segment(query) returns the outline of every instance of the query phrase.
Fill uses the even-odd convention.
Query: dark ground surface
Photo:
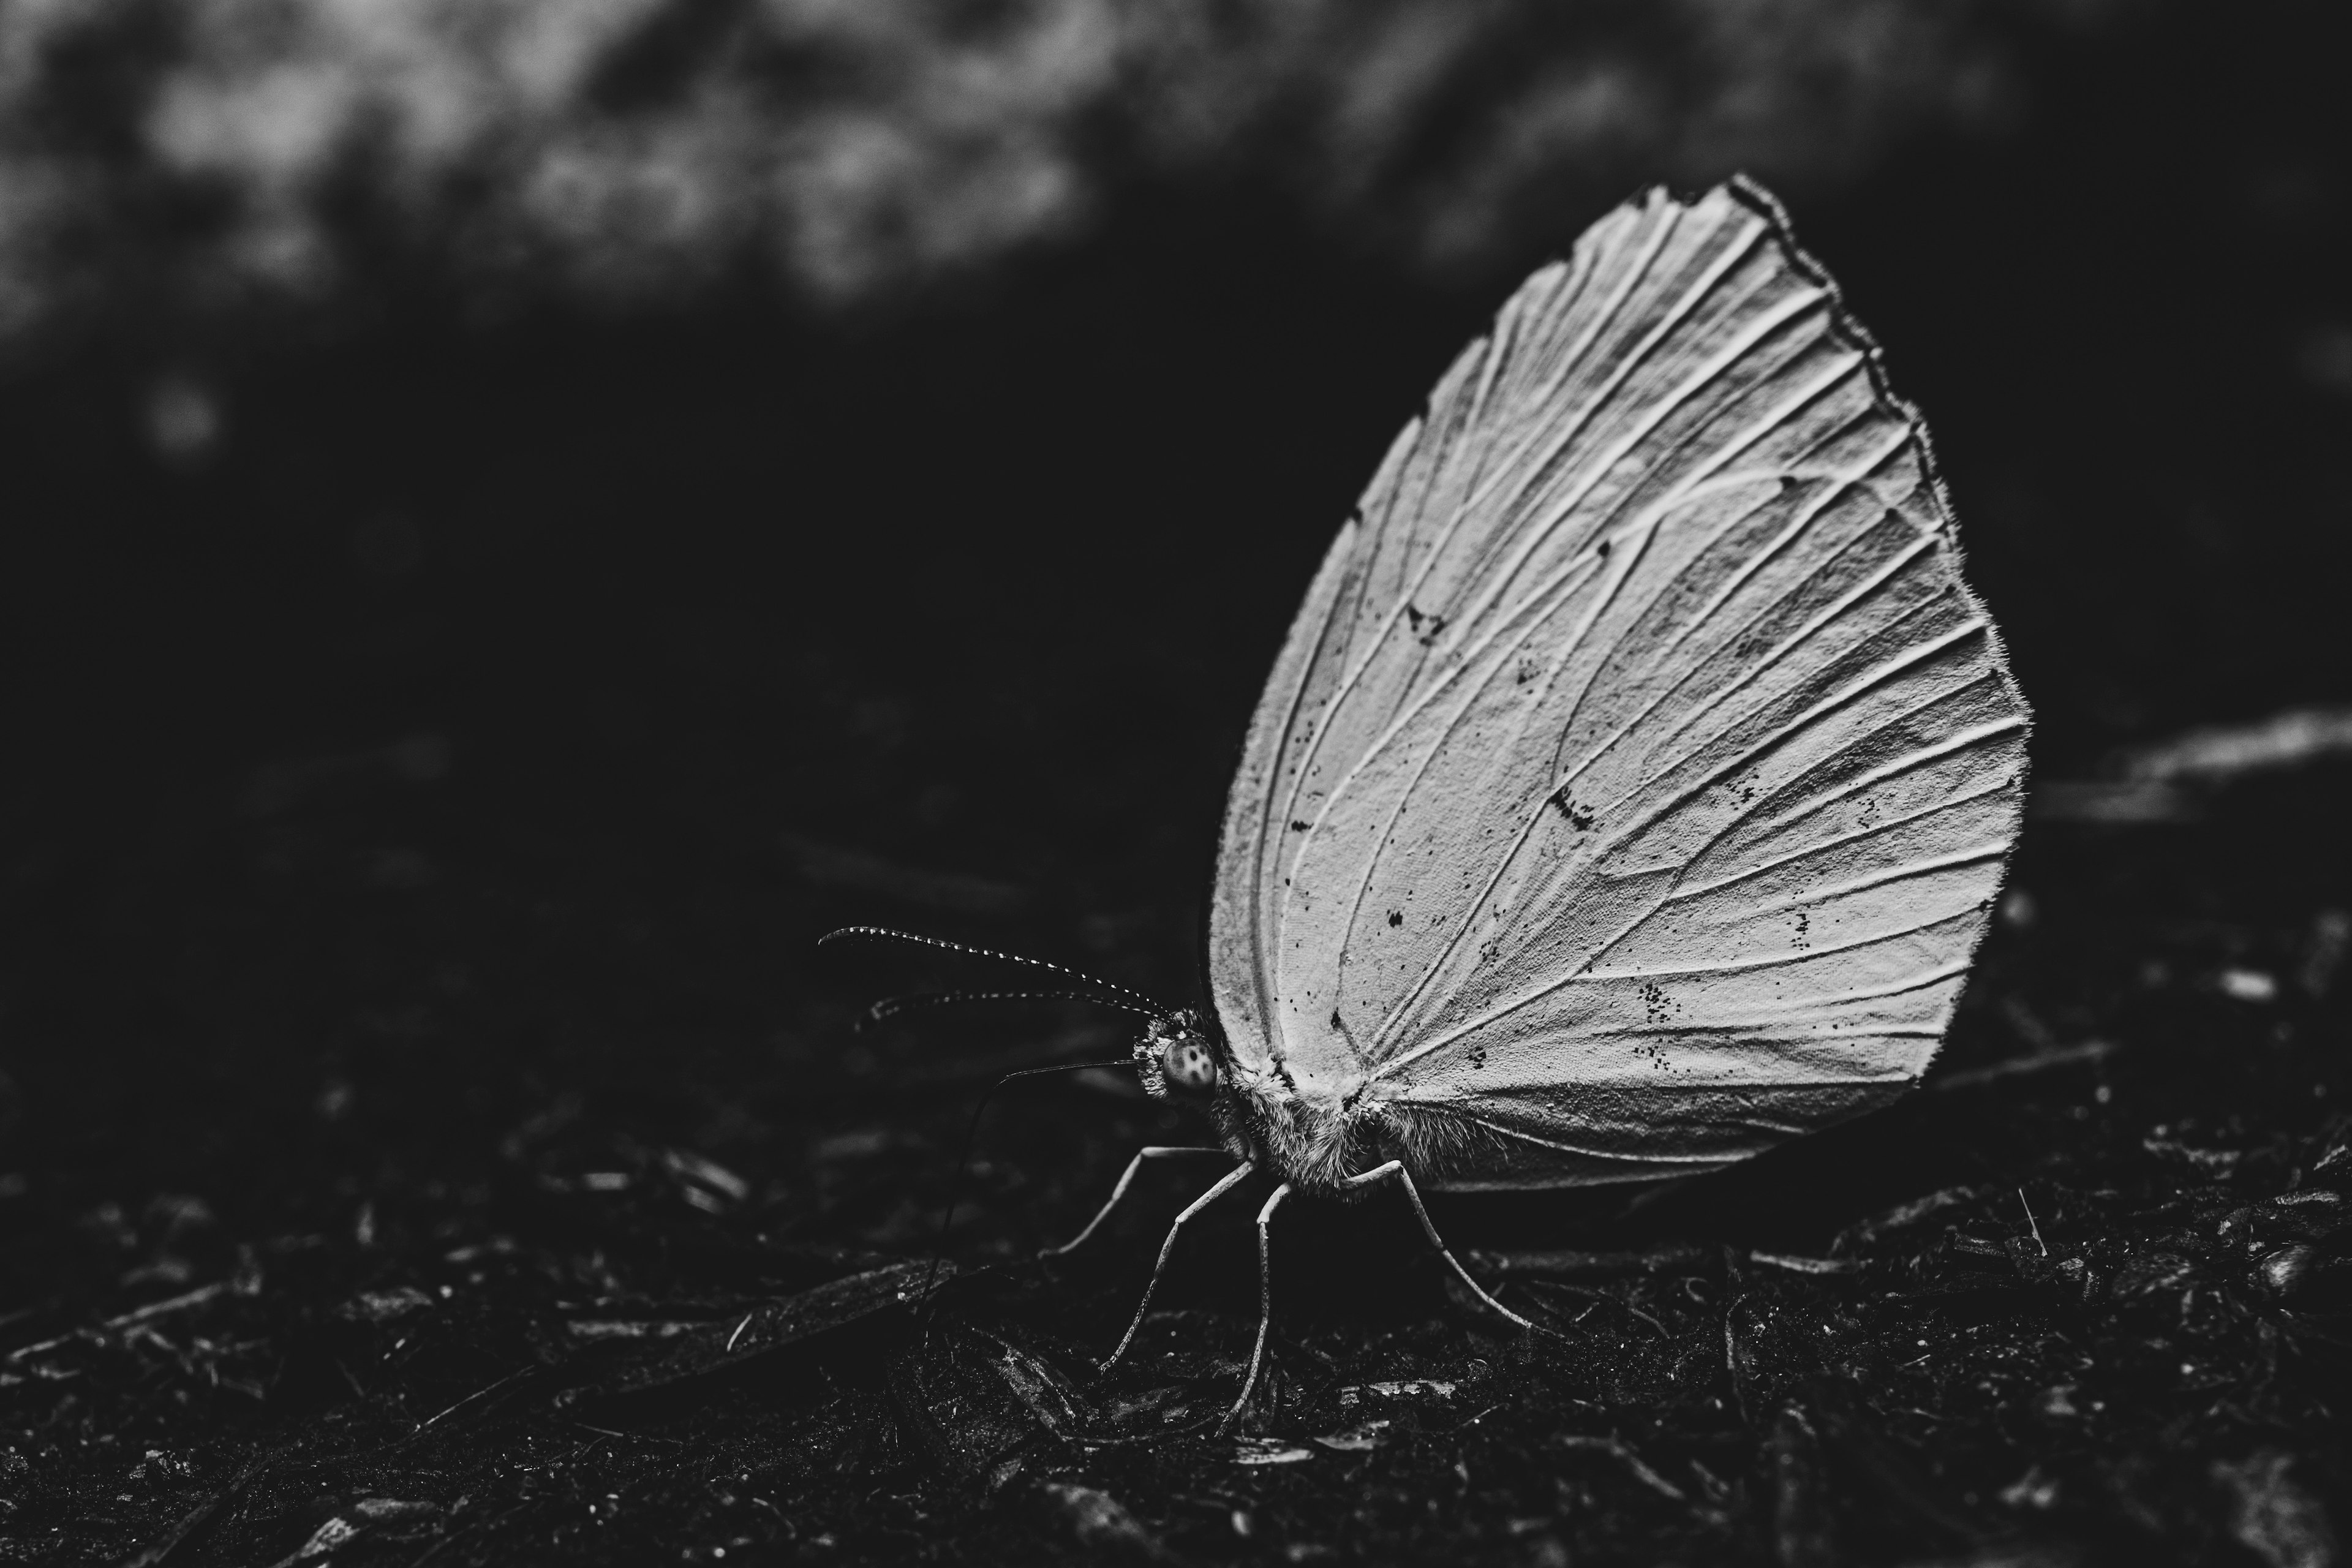
[[[1094,1016],[965,1016],[856,1037],[858,1004],[954,972],[883,954],[819,964],[815,935],[867,918],[1070,961],[1175,1001],[1192,995],[1199,897],[1233,744],[1308,567],[1393,428],[1510,280],[1435,293],[1337,254],[1245,191],[1153,193],[1093,243],[916,316],[817,331],[751,302],[635,325],[517,318],[473,328],[422,296],[316,342],[267,333],[235,365],[229,441],[208,464],[160,467],[133,438],[136,344],[23,372],[1,396],[15,500],[0,575],[8,823],[0,897],[0,1558],[205,1564],[953,1559],[2317,1564],[2338,1560],[2352,1489],[2352,1153],[2344,1151],[2352,834],[2340,768],[2239,784],[2168,826],[2033,823],[1945,1059],[1904,1107],[1656,1196],[1444,1202],[1437,1221],[1549,1335],[1503,1333],[1451,1300],[1400,1210],[1287,1211],[1277,1233],[1276,1374],[1241,1443],[1214,1435],[1255,1317],[1246,1195],[1200,1226],[1133,1358],[1098,1378],[1165,1221],[1202,1174],[1160,1173],[1113,1235],[1051,1269],[1024,1259],[1082,1223],[1139,1143],[1199,1138],[1111,1073],[1026,1083],[991,1110],[945,1251],[964,1271],[926,1320],[892,1302],[921,1271],[974,1098],[1009,1068],[1120,1053],[1123,1027]],[[1796,216],[1936,424],[1983,590],[2042,715],[2040,777],[2085,776],[2112,746],[2352,693],[2340,605],[2352,564],[2352,221],[2337,41],[2300,8],[2250,6],[2221,26],[2186,8],[2044,69],[2035,121],[2002,145],[1921,149],[1864,191]]]

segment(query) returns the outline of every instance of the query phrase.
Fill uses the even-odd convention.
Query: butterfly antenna
[[[900,994],[884,998],[871,1005],[860,1017],[858,1027],[864,1028],[908,1012],[947,1005],[1055,1001],[1072,1001],[1115,1008],[1149,1018],[1158,1016],[1152,1010],[1126,1001],[1079,990],[1044,990],[1012,992],[960,991]]]
[[[933,1289],[940,1265],[943,1261],[947,1236],[955,1213],[982,1116],[996,1093],[1015,1079],[1093,1068],[1132,1068],[1132,1061],[1125,1058],[1108,1061],[1082,1062],[1016,1070],[1002,1076],[979,1098],[967,1126],[949,1195],[935,1237],[934,1247],[918,1299],[931,1308],[924,1321],[923,1331],[926,1341],[937,1312]]]
[[[860,925],[837,929],[818,939],[819,948],[836,941],[854,938],[890,941],[1044,970],[1077,982],[1086,986],[1118,995],[1154,1017],[1169,1011],[1148,997],[1126,986],[1050,962],[883,927]]]

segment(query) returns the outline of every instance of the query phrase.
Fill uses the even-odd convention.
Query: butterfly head
[[[1213,1027],[1200,1013],[1185,1008],[1152,1019],[1133,1050],[1135,1064],[1146,1089],[1156,1098],[1169,1098],[1204,1102],[1214,1099],[1224,1077]]]

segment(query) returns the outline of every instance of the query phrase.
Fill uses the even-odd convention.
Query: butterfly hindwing
[[[1477,1153],[1430,1176],[1459,1184],[1542,1185],[1717,1163],[1880,1103],[1917,1078],[1942,1035],[2017,828],[2027,717],[1988,617],[1960,580],[1955,539],[1917,417],[1885,390],[1874,351],[1762,193],[1733,185],[1685,204],[1654,194],[1597,224],[1568,261],[1536,273],[1451,369],[1396,444],[1319,571],[1262,700],[1230,801],[1212,909],[1212,984],[1238,1065],[1322,1106],[1386,1105],[1454,1119]]]

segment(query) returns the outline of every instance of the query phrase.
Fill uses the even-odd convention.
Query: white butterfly
[[[1263,1294],[1268,1224],[1285,1196],[1400,1183],[1444,1260],[1489,1307],[1519,1323],[1445,1251],[1414,1188],[1525,1190],[1704,1172],[1886,1103],[1917,1081],[1945,1032],[2019,826],[2029,718],[1988,615],[1962,582],[1953,524],[1918,416],[1887,390],[1874,348],[1764,191],[1738,181],[1685,204],[1657,191],[1611,214],[1517,290],[1401,435],[1316,575],[1258,705],[1224,818],[1209,924],[1213,1022],[1190,1012],[1156,1018],[1134,1054],[1148,1088],[1207,1108],[1225,1150],[1144,1150],[1073,1248],[1095,1232],[1150,1157],[1226,1152],[1239,1162],[1169,1233],[1256,1169],[1279,1182],[1258,1217]],[[1256,1379],[1267,1332],[1264,1315],[1237,1415]]]

